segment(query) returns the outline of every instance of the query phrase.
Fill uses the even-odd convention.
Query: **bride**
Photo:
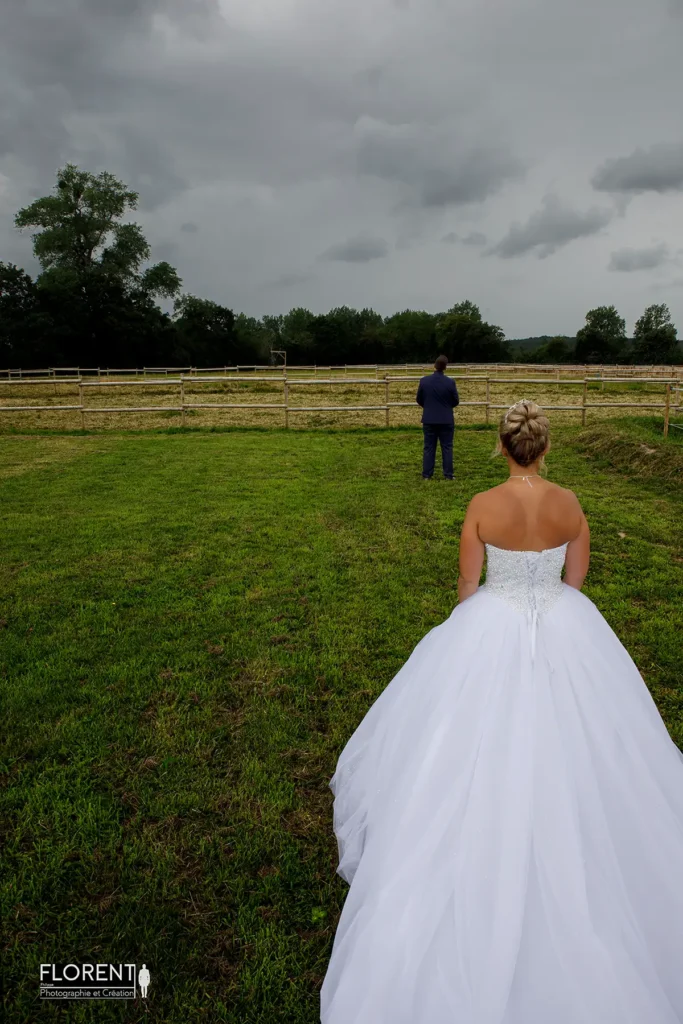
[[[346,744],[331,782],[340,874],[350,885],[321,993],[322,1024],[681,1024],[683,1017],[683,762],[633,661],[596,607],[580,590],[589,565],[589,529],[576,495],[538,476],[548,447],[548,420],[534,403],[524,400],[512,407],[500,425],[499,445],[510,467],[509,480],[471,500],[461,534],[459,603],[450,616],[425,635]],[[486,583],[478,585],[486,556]]]

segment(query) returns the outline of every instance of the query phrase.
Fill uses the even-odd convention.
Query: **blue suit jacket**
[[[459,397],[455,381],[444,373],[435,370],[432,374],[421,378],[418,388],[416,399],[417,403],[423,407],[421,422],[425,424],[454,424],[453,408],[459,404]]]

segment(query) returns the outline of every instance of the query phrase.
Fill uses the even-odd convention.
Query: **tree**
[[[254,364],[265,364],[269,362],[272,337],[271,331],[265,327],[262,321],[241,313],[235,319],[236,347],[235,363]]]
[[[377,362],[381,357],[382,349],[384,321],[380,314],[371,309],[356,310],[346,306],[331,309],[327,314],[314,317],[307,326],[312,340],[316,362],[334,365],[368,363]]]
[[[37,200],[17,213],[15,223],[20,230],[34,229],[33,248],[43,270],[35,285],[46,320],[43,346],[50,350],[53,364],[91,365],[133,361],[138,365],[169,351],[171,322],[154,303],[154,296],[174,297],[182,284],[175,270],[166,261],[144,268],[151,252],[140,225],[124,221],[125,214],[137,207],[138,195],[107,171],[96,175],[69,164],[59,171],[53,193]]]
[[[655,304],[648,307],[636,323],[634,331],[632,356],[634,363],[649,364],[670,364],[680,361],[682,353],[678,344],[676,327],[671,323],[671,314],[666,304]]]
[[[162,262],[141,273],[141,267],[149,258],[151,250],[139,224],[121,221],[126,213],[137,208],[139,194],[130,190],[112,174],[106,171],[96,175],[69,164],[58,172],[56,185],[52,195],[39,198],[16,214],[15,222],[18,229],[38,228],[32,239],[34,252],[44,271],[59,269],[73,272],[81,285],[95,270],[109,276],[131,290],[140,290],[147,294],[160,294],[172,297],[179,290],[180,280],[168,263]]]
[[[231,365],[236,360],[237,353],[237,337],[235,331],[235,317],[231,310],[212,301],[203,299],[190,295],[185,295],[175,301],[174,308],[174,317],[177,333],[177,357],[181,363],[187,363],[200,367]]]
[[[520,353],[521,361],[536,363],[556,364],[569,362],[573,355],[573,339],[562,336],[550,337],[535,349]]]
[[[39,326],[40,315],[34,283],[30,276],[16,265],[0,263],[0,366],[17,367],[24,365],[28,367],[37,365],[33,359]]]
[[[439,350],[448,357],[451,362],[461,363],[474,362],[501,362],[510,360],[512,353],[501,328],[483,321],[478,306],[466,300],[452,307],[450,311],[438,318],[436,326],[436,339]]]
[[[455,304],[448,310],[448,313],[465,317],[473,321],[482,323],[482,316],[479,307],[474,303],[469,300],[465,300]]]
[[[580,363],[603,363],[614,362],[626,346],[625,320],[620,317],[614,305],[597,307],[586,314],[586,324],[576,334],[575,360]]]
[[[382,360],[388,363],[397,362],[411,362],[432,361],[435,356],[436,339],[435,330],[436,319],[433,314],[423,311],[405,310],[387,318],[384,323]]]
[[[281,333],[281,346],[287,353],[287,363],[305,365],[310,364],[313,360],[313,339],[310,328],[315,316],[311,311],[302,307],[294,307],[283,317]]]

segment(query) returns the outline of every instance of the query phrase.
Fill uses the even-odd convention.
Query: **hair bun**
[[[549,422],[543,410],[532,400],[522,399],[512,405],[501,422],[499,430],[500,443],[518,464],[525,467],[529,465],[542,455],[547,448],[549,432]]]

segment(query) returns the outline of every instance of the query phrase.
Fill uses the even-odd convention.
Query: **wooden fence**
[[[671,411],[681,414],[683,411],[683,387],[672,387],[671,390],[672,399],[671,404]],[[679,430],[683,430],[683,424],[669,422],[668,426]],[[667,432],[665,425],[665,436]]]
[[[327,374],[345,374],[354,371],[383,380],[386,375],[408,375],[429,373],[433,368],[432,363],[405,363],[401,364],[282,365],[256,364],[201,368],[191,367],[86,368],[78,367],[54,367],[30,370],[14,369],[0,370],[0,382],[4,380],[46,378],[50,380],[78,380],[89,377],[109,379],[130,376],[146,378],[158,376],[198,377],[220,374],[254,374],[258,372],[280,378],[303,375],[318,378]],[[583,364],[526,364],[522,363],[484,364],[459,364],[451,363],[448,370],[460,376],[470,374],[486,374],[490,376],[506,376],[529,371],[536,375],[559,378],[565,375],[572,377],[642,377],[679,380],[683,383],[683,366],[667,365],[651,366]]]
[[[339,412],[362,411],[385,412],[385,425],[390,426],[390,413],[393,408],[417,408],[415,401],[390,401],[391,384],[420,380],[420,375],[400,375],[385,373],[384,377],[345,378],[293,377],[288,373],[274,377],[269,375],[229,376],[182,375],[176,378],[112,380],[100,377],[96,380],[66,377],[40,378],[16,378],[0,380],[0,385],[10,388],[54,384],[56,394],[57,384],[73,385],[78,391],[78,403],[60,405],[54,404],[0,405],[1,413],[40,411],[79,413],[82,429],[86,427],[86,417],[108,414],[159,413],[180,412],[184,427],[189,410],[228,409],[283,410],[285,427],[289,427],[290,415],[308,412]],[[665,379],[658,377],[620,377],[586,376],[582,378],[551,380],[554,387],[581,387],[581,402],[569,404],[543,404],[544,409],[571,411],[578,413],[584,426],[590,409],[617,409],[656,410],[663,415],[665,437],[671,425],[679,429],[679,425],[670,423],[671,410],[680,410],[683,388],[679,387],[679,378]],[[283,401],[275,403],[211,402],[187,401],[195,396],[185,394],[187,385],[231,382],[229,381],[278,383],[283,389]],[[292,389],[324,385],[338,385],[347,383],[384,388],[384,401],[378,404],[317,406],[292,404],[290,394]],[[98,406],[86,404],[86,396],[92,388],[178,387],[179,405]],[[655,403],[588,401],[588,384],[599,382],[602,388],[608,383],[645,383],[661,385],[664,391],[663,400]],[[492,412],[505,411],[509,406],[494,403],[491,398],[491,386],[504,384],[525,385],[548,385],[548,378],[503,377],[478,374],[455,374],[457,382],[474,381],[485,384],[485,398],[481,400],[461,400],[460,406],[482,408],[488,424]]]

